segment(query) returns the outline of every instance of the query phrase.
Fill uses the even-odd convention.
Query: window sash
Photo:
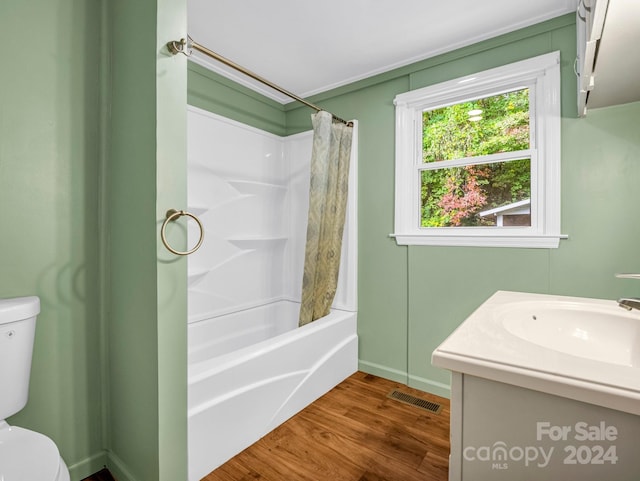
[[[504,88],[495,90],[487,89],[480,95],[476,95],[463,96],[451,101],[444,105],[438,105],[428,104],[422,108],[417,108],[417,124],[420,128],[418,137],[420,141],[418,150],[420,153],[419,163],[424,164],[431,164],[422,162],[422,154],[423,119],[422,114],[426,111],[431,111],[463,103],[491,97],[511,92],[528,89],[529,103],[529,149],[525,150],[532,150],[536,148],[536,141],[538,136],[536,134],[536,114],[537,82],[533,80],[527,82],[520,82],[508,85]],[[434,163],[442,163],[447,161],[432,162]],[[477,157],[468,157],[465,159],[472,159]],[[470,161],[467,165],[472,165]],[[487,154],[490,155],[499,155],[497,154]],[[451,161],[460,159],[451,159]]]
[[[472,165],[495,163],[521,159],[530,158],[536,154],[536,149],[526,149],[517,151],[477,156],[427,163],[421,163],[416,166],[417,170],[439,170],[444,168],[461,167]]]
[[[400,94],[393,100],[396,107],[396,145],[395,232],[391,235],[399,245],[481,246],[500,247],[558,248],[560,232],[560,59],[558,51],[533,58]],[[531,164],[531,227],[421,227],[421,172],[426,169],[437,169],[529,157]],[[519,89],[529,87],[530,103],[530,148],[525,151],[502,153],[478,157],[423,163],[422,150],[422,115],[424,110],[430,110]]]
[[[530,160],[530,204],[531,226],[519,226],[465,227],[461,226],[439,227],[422,227],[422,207],[420,194],[422,185],[421,171],[426,170],[436,170],[422,168],[416,169],[413,183],[416,194],[417,210],[414,210],[412,224],[417,233],[424,236],[433,235],[445,235],[450,236],[456,233],[497,236],[506,235],[513,235],[516,231],[523,235],[530,235],[540,232],[543,221],[540,207],[540,199],[544,196],[540,189],[538,157],[536,150],[527,149],[519,152],[527,154],[507,159],[496,160],[491,162],[475,162],[475,158],[473,163],[448,166],[451,167],[463,167],[467,165],[473,165],[506,162],[513,160],[526,159]],[[510,231],[507,233],[501,233],[502,229]],[[455,160],[446,162],[459,162]],[[503,154],[492,154],[501,156]],[[485,158],[490,156],[482,156]]]

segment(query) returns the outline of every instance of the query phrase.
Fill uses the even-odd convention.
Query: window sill
[[[404,234],[390,234],[390,237],[394,237],[398,245],[450,246],[459,247],[498,247],[521,248],[558,248],[560,239],[565,239],[569,237],[565,235],[506,235],[484,236],[440,235]]]

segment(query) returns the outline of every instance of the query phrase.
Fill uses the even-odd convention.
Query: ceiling
[[[301,97],[306,97],[383,72],[493,37],[564,14],[575,11],[578,0],[327,0],[311,2],[303,0],[188,0],[188,33],[195,41]],[[282,103],[288,103],[290,99],[249,79],[216,61],[195,53],[195,60],[201,64]]]

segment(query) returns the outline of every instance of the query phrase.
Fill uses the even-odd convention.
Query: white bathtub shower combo
[[[205,241],[200,249],[189,257],[188,292],[189,314],[188,434],[189,442],[189,481],[196,481],[257,440],[357,370],[356,293],[356,175],[357,130],[354,136],[350,175],[350,188],[338,289],[331,314],[301,328],[297,327],[304,257],[312,136],[309,132],[284,138],[190,107],[188,115],[188,210],[199,217],[205,229]],[[190,246],[198,237],[197,226],[189,224]]]

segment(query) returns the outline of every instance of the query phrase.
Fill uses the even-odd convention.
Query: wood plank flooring
[[[358,372],[256,443],[205,477],[203,481],[448,481],[449,430],[449,401],[378,377]],[[442,411],[437,414],[387,398],[393,389],[442,405]],[[106,469],[82,481],[112,481],[109,473]]]
[[[448,476],[449,434],[449,401],[381,378],[358,372],[256,443],[205,477],[202,481],[420,481],[446,481]],[[437,414],[386,397],[394,389],[443,405],[442,411]]]

